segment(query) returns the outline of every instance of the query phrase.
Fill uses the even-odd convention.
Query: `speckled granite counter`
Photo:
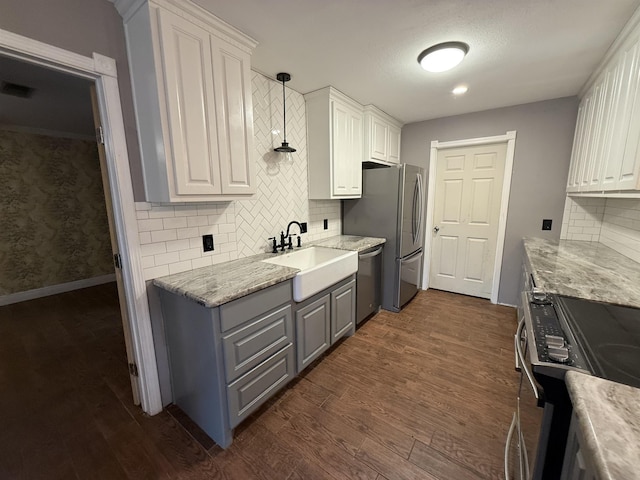
[[[332,237],[311,243],[317,246],[362,252],[366,250],[386,243],[386,238],[370,237],[364,237],[349,235],[340,235]]]
[[[297,269],[266,263],[259,261],[274,256],[271,254],[261,254],[244,258],[154,279],[153,283],[157,286],[173,293],[187,297],[206,307],[215,307],[233,300],[292,278],[298,273]]]
[[[298,273],[298,269],[267,263],[260,261],[275,256],[271,253],[264,253],[207,267],[199,268],[194,270],[158,278],[153,280],[154,285],[173,293],[187,297],[206,307],[215,307],[233,300],[292,278]],[[307,244],[304,249],[314,245],[352,251],[362,251],[387,242],[384,238],[349,236],[340,235],[316,242]]]
[[[640,479],[640,389],[575,372],[568,372],[566,376],[567,385],[585,444],[585,452],[591,459],[601,480],[625,480]]]
[[[558,242],[537,238],[524,238],[525,252],[536,281],[536,285],[547,292],[599,301],[631,306],[640,308],[640,264],[620,254],[603,244],[577,241],[562,241]]]

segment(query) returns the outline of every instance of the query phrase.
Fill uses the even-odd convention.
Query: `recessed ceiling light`
[[[446,42],[432,46],[422,52],[418,57],[418,61],[423,68],[430,72],[441,72],[449,70],[453,68],[460,63],[469,50],[469,47],[466,43],[454,41],[456,42]]]
[[[455,87],[452,91],[453,94],[456,95],[461,95],[467,92],[469,87],[462,85]]]

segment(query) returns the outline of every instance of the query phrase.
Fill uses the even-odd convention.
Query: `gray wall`
[[[514,129],[517,133],[502,268],[498,302],[515,305],[517,301],[522,253],[522,237],[534,236],[559,240],[565,197],[565,191],[578,105],[577,96],[552,100],[438,119],[406,125],[402,128],[402,161],[429,169],[430,142],[434,140],[446,141],[488,136],[501,135]],[[544,233],[541,229],[542,219],[553,219],[553,230]]]
[[[49,0],[2,0],[0,19],[0,28],[18,34],[89,57],[94,52],[116,59],[119,86],[125,126],[131,173],[135,199],[144,202],[144,191],[140,157],[136,130],[123,24],[122,19],[111,2],[107,0],[66,0],[62,2]]]

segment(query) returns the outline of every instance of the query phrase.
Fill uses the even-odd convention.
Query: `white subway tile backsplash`
[[[177,231],[174,229],[168,229],[170,230],[151,231],[151,238],[153,243],[160,242],[164,242],[168,241],[177,240]]]
[[[163,229],[172,229],[187,228],[187,222],[186,217],[172,217],[168,218],[163,218]]]
[[[163,223],[162,219],[143,219],[138,221],[138,228],[139,232],[154,231],[163,230]]]
[[[180,239],[178,240],[170,241],[166,242],[166,251],[169,252],[179,251],[187,249],[191,248],[190,247],[190,243],[189,239]]]
[[[164,276],[169,275],[169,269],[168,265],[163,265],[159,266],[146,268],[143,271],[145,280],[150,280],[155,278]]]
[[[169,265],[169,274],[173,274],[180,273],[186,271],[192,270],[193,268],[191,260],[186,260],[188,261],[184,261],[175,263]]]
[[[188,239],[192,237],[195,237],[199,235],[199,231],[198,227],[193,227],[191,228],[178,229],[177,232],[177,238],[180,239]]]
[[[191,227],[195,227],[204,226],[208,225],[208,218],[205,216],[189,216],[191,217],[186,217],[187,222],[186,226]]]
[[[150,232],[140,232],[139,235],[139,241],[141,245],[144,244],[151,243],[151,236]]]
[[[636,261],[640,262],[640,200],[636,199],[614,198],[594,198],[568,197],[565,206],[565,212],[562,224],[561,239],[599,242]]]
[[[201,250],[200,245],[199,247],[186,249],[179,252],[180,258],[181,261],[190,260],[201,257],[200,250]]]
[[[212,260],[213,260],[212,256],[206,256],[204,257],[194,258],[192,261],[192,266],[194,269],[203,267],[210,266],[213,264]]]
[[[172,252],[155,255],[154,258],[156,265],[163,265],[168,264],[175,263],[180,261],[180,253],[179,251]]]
[[[160,242],[158,243],[152,243],[141,245],[141,256],[143,257],[148,256],[152,256],[164,253],[166,253],[166,242]]]

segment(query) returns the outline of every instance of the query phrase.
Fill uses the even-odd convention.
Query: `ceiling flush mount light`
[[[289,146],[288,142],[286,140],[286,104],[285,83],[289,81],[291,78],[290,74],[281,72],[276,75],[277,80],[282,82],[283,98],[283,141],[281,146],[274,149],[274,151],[279,153],[290,154],[297,151],[296,149]]]
[[[469,51],[469,47],[466,43],[454,41],[455,42],[446,42],[435,45],[423,51],[418,57],[418,61],[422,68],[430,72],[441,72],[449,70],[458,65]]]
[[[460,86],[455,87],[452,91],[453,94],[457,96],[461,95],[467,92],[468,91],[468,87],[464,85],[460,85]]]

